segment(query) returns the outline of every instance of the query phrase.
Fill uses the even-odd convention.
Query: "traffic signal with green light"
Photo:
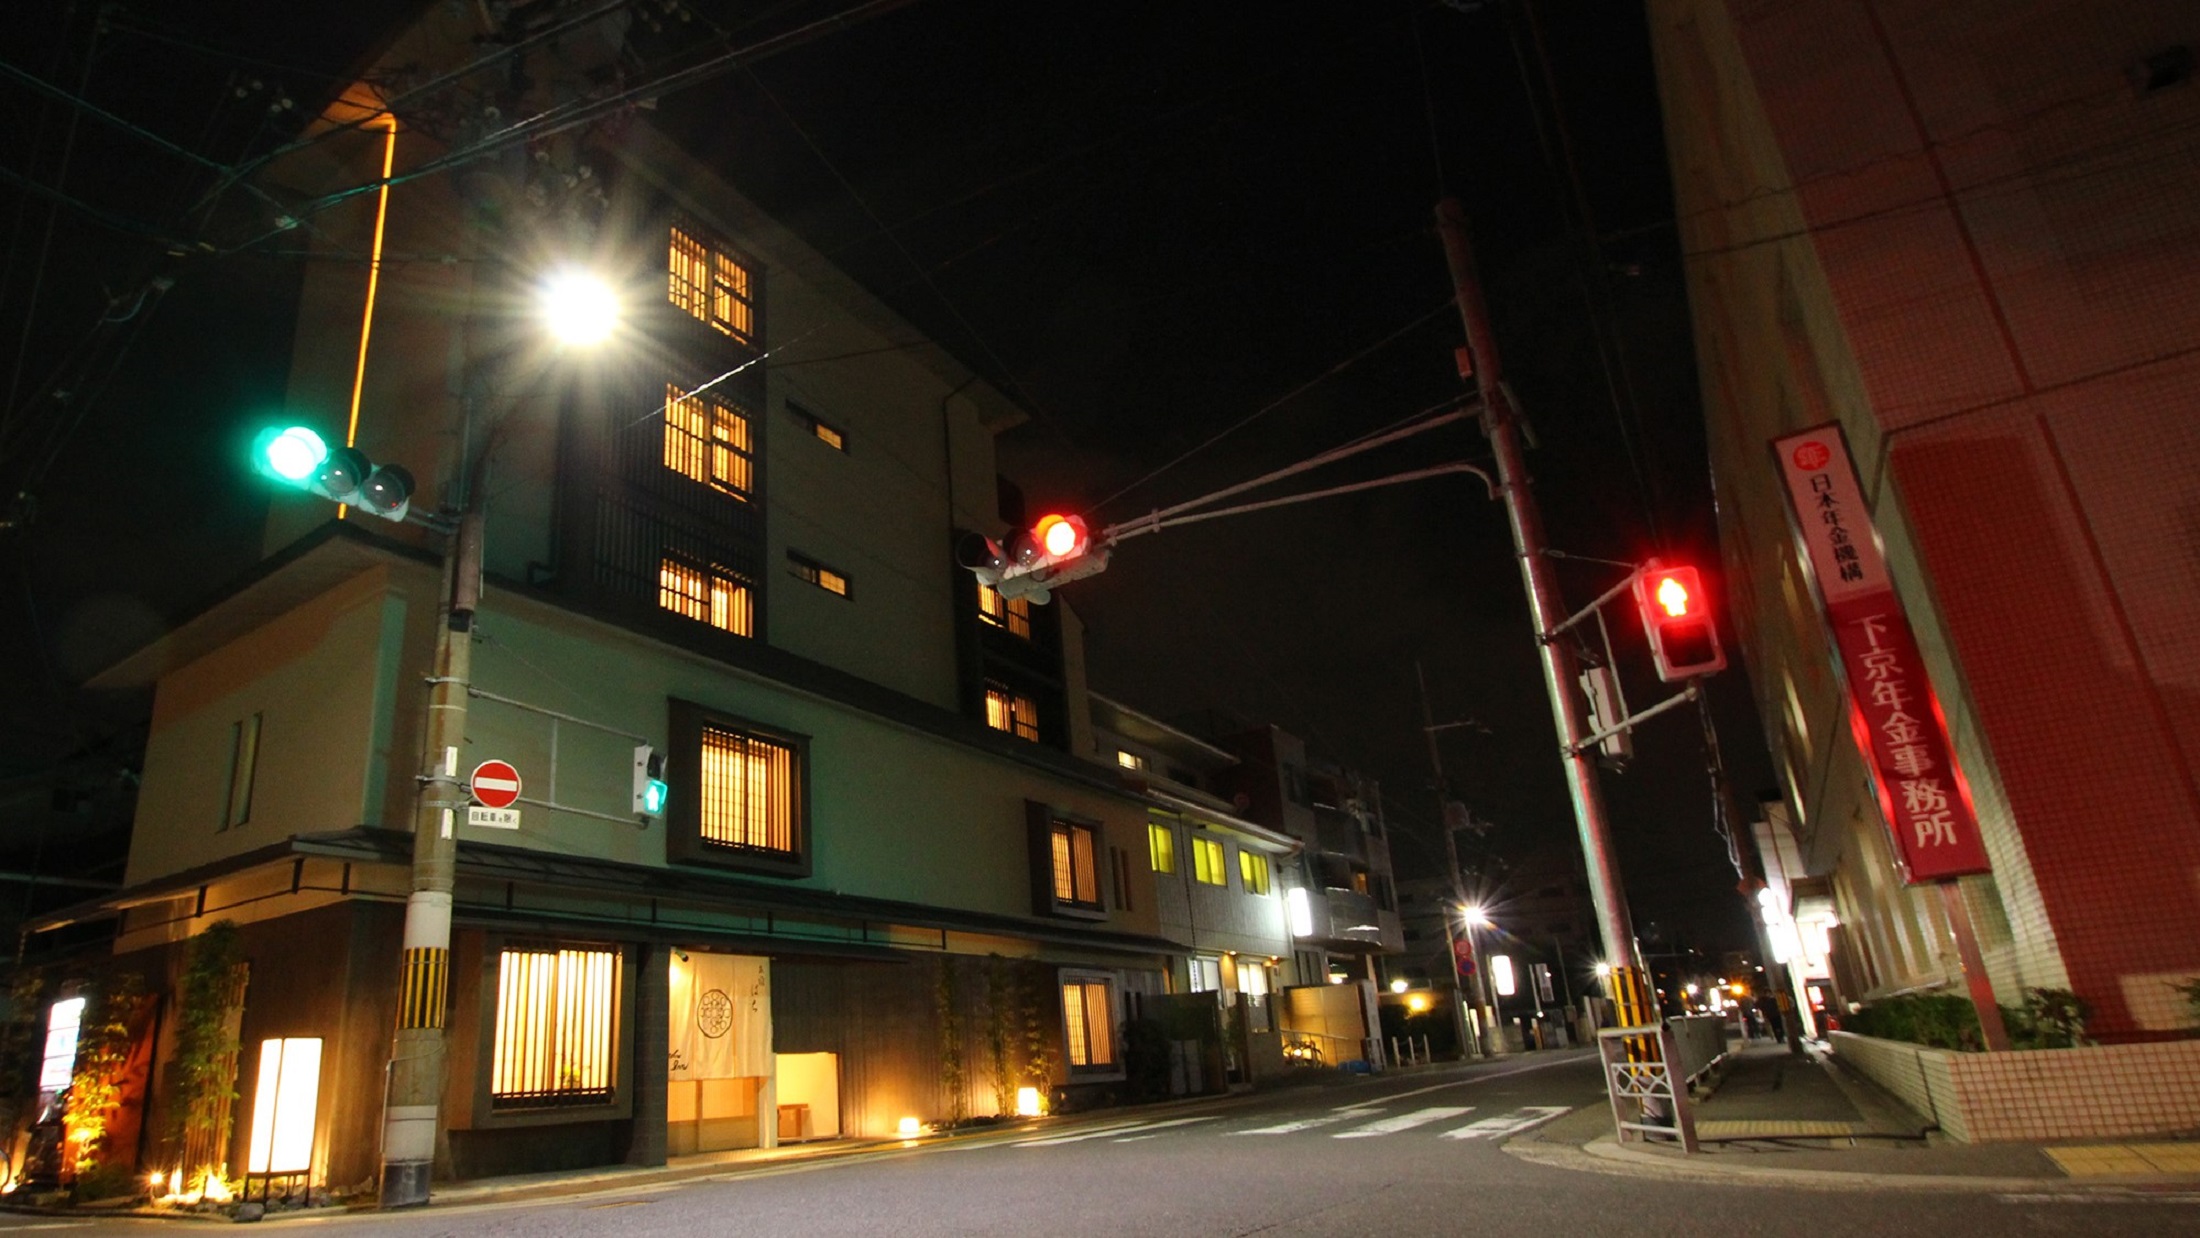
[[[408,513],[414,486],[413,476],[399,464],[376,465],[357,449],[346,447],[331,448],[317,432],[303,425],[265,430],[255,442],[254,463],[261,472],[282,483],[392,521],[403,521]]]
[[[633,811],[644,816],[657,817],[663,814],[669,794],[669,786],[664,777],[666,770],[665,757],[651,746],[641,745],[634,748],[633,777]]]
[[[1693,567],[1665,567],[1652,559],[1634,581],[1634,593],[1660,680],[1671,683],[1711,674],[1727,666],[1707,597]]]

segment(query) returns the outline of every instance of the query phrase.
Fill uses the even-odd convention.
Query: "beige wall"
[[[409,596],[396,582],[401,570],[376,568],[357,576],[163,677],[157,690],[126,881],[144,882],[300,834],[340,830],[363,824],[402,826],[410,815],[409,776],[418,759],[403,747],[416,733],[402,706],[418,696],[398,691],[399,652],[408,641]],[[249,819],[237,827],[223,829],[235,724],[257,712],[262,720]]]

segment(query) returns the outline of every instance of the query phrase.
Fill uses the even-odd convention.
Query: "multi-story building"
[[[1654,0],[1650,7],[1735,627],[1752,675],[1800,853],[1790,890],[1831,899],[1833,916],[1797,905],[1782,911],[1830,927],[1830,973],[1847,1002],[1963,981],[1954,925],[1971,922],[1998,1000],[2015,1005],[2027,988],[2069,989],[2090,1006],[2089,1034],[2105,1042],[2183,1036],[2193,1016],[2174,987],[2200,974],[2200,717],[2189,706],[2200,686],[2193,513],[2200,510],[2200,284],[2182,275],[2200,265],[2200,167],[2188,155],[2199,111],[2191,5],[2168,0],[2017,0],[1985,7],[1914,0]],[[1824,424],[1843,430],[1891,587],[1916,634],[1923,685],[1949,735],[1960,784],[1896,751],[1889,769],[1860,746],[1810,561],[1800,556],[1773,439]],[[1962,875],[1954,900],[1903,879],[1897,849],[1942,838],[1890,839],[1887,814],[1935,812],[1966,783],[1987,870]]]
[[[1278,996],[1289,986],[1326,983],[1326,976],[1299,976],[1284,911],[1302,847],[1292,836],[1248,819],[1225,794],[1235,783],[1238,758],[1216,746],[1096,693],[1090,695],[1094,761],[1114,769],[1125,784],[1147,798],[1148,862],[1160,933],[1182,950],[1171,966],[1169,992],[1202,995],[1218,1007],[1225,1079],[1251,1083],[1284,1068]]]
[[[1240,992],[1283,951],[1266,921],[1179,937],[1164,921],[1149,865],[1155,798],[1088,762],[1080,630],[1069,608],[1005,602],[953,565],[957,535],[1006,529],[992,437],[1023,414],[640,117],[538,146],[541,155],[410,177],[478,133],[491,104],[516,117],[593,86],[618,52],[618,27],[587,27],[523,55],[488,98],[454,86],[389,114],[373,87],[474,55],[476,10],[434,8],[328,109],[321,136],[277,169],[283,192],[309,202],[367,184],[393,159],[400,183],[313,213],[288,415],[414,473],[423,511],[465,496],[486,527],[479,603],[456,611],[439,537],[302,496],[278,498],[260,567],[97,682],[156,691],[125,889],[45,922],[113,921],[115,953],[162,990],[212,924],[234,923],[249,974],[236,998],[242,1122],[209,1161],[274,1173],[253,1148],[277,1078],[306,1175],[341,1188],[376,1175],[421,775],[507,761],[515,812],[443,811],[456,850],[447,988],[403,1017],[441,1021],[449,1057],[436,1152],[439,1177],[662,1161],[670,1153],[895,1130],[902,1121],[994,1112],[1018,1084],[1106,1093],[1125,1077],[1118,1027],[1129,993],[1164,991],[1180,954],[1252,949],[1262,965],[1235,969]],[[593,354],[542,346],[519,306],[550,261],[588,261],[623,290],[624,325]],[[439,627],[471,655],[462,743],[424,755],[424,711]],[[1202,838],[1227,839],[1262,885],[1291,842],[1199,803],[1182,835],[1190,864]],[[634,800],[638,747],[666,756],[669,803],[658,817]],[[1045,1046],[995,1062],[980,1048],[1005,1021],[1008,1044]]]

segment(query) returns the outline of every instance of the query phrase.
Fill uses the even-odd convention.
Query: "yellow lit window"
[[[667,385],[664,418],[664,464],[669,468],[732,497],[746,501],[752,488],[753,452],[749,418],[709,395],[691,395],[672,383]]]
[[[615,950],[545,947],[509,947],[500,952],[490,1091],[492,1107],[516,1108],[609,1103],[613,1098],[619,959]]]
[[[791,574],[809,583],[827,591],[843,597],[849,596],[850,588],[846,575],[794,551],[788,551],[788,560]]]
[[[796,770],[794,749],[788,745],[707,724],[703,730],[698,776],[699,836],[704,844],[722,847],[790,853],[796,852]]]
[[[993,729],[1014,735],[1019,738],[1036,741],[1039,737],[1038,716],[1035,702],[1028,696],[1013,692],[999,685],[989,684],[986,689],[986,724]]]
[[[1201,883],[1216,885],[1227,885],[1227,872],[1225,866],[1224,849],[1221,843],[1213,839],[1194,836],[1193,841],[1194,877]]]
[[[746,343],[753,339],[753,299],[750,271],[728,253],[713,248],[676,227],[670,233],[669,274],[669,302],[726,335]]]
[[[1175,846],[1175,832],[1173,827],[1156,822],[1149,822],[1149,848],[1153,872],[1170,875],[1176,871]]]
[[[1265,895],[1270,891],[1270,866],[1266,855],[1241,848],[1239,852],[1241,878],[1245,889],[1250,894]]]
[[[1147,769],[1148,764],[1146,758],[1128,751],[1118,750],[1117,755],[1118,766],[1122,768],[1135,771]]]
[[[1051,827],[1053,890],[1055,901],[1092,906],[1099,906],[1096,860],[1096,835],[1093,827],[1057,821]]]
[[[661,561],[659,603],[662,608],[741,636],[753,636],[753,598],[745,583],[719,570],[706,571],[671,559]]]
[[[1109,983],[1102,981],[1072,981],[1062,984],[1064,1020],[1068,1064],[1073,1068],[1110,1067],[1114,1063],[1113,1045],[1112,1006]]]
[[[1021,597],[1006,600],[992,587],[981,582],[977,585],[979,592],[979,614],[982,621],[997,628],[1001,628],[1020,638],[1030,639],[1031,633],[1030,607],[1028,599]]]

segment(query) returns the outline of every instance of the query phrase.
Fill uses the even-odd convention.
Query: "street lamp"
[[[617,327],[621,314],[619,298],[611,286],[599,277],[581,268],[564,268],[549,274],[538,290],[538,309],[546,329],[560,344],[587,347],[602,343]]]
[[[1499,1039],[1496,1004],[1491,994],[1489,973],[1484,961],[1478,930],[1492,926],[1493,920],[1479,904],[1469,904],[1460,909],[1461,922],[1466,934],[1475,976],[1475,999],[1481,1012],[1478,1020],[1483,1030],[1486,1054],[1498,1053]]]

